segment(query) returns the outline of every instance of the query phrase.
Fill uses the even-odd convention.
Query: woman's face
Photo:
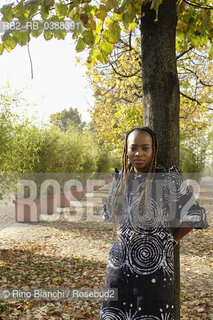
[[[142,131],[134,131],[129,134],[127,142],[127,156],[134,169],[135,173],[142,172],[148,172],[148,170],[152,160],[153,151],[152,150],[152,139],[151,135],[147,132]]]

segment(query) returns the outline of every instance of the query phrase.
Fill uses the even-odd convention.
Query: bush
[[[198,181],[201,179],[202,175],[205,165],[205,160],[204,162],[205,156],[205,151],[201,151],[200,154],[196,155],[195,154],[192,148],[188,148],[183,150],[180,155],[180,167],[183,173],[185,173],[185,178],[192,178],[197,181]],[[191,174],[188,173],[193,173],[193,177],[189,175]]]
[[[110,172],[111,166],[111,157],[109,152],[104,150],[103,151],[101,147],[100,146],[97,161],[97,172],[102,173]]]
[[[119,169],[120,171],[122,168],[122,153],[120,151],[114,150],[116,151],[112,151],[111,154],[111,172],[115,170],[114,169],[115,167]]]

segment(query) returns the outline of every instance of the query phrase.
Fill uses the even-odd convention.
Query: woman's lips
[[[144,160],[134,160],[135,163],[140,164],[144,163],[146,161]]]

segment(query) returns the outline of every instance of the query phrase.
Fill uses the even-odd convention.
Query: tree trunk
[[[159,8],[158,21],[155,21],[156,15],[155,11],[150,9],[150,2],[142,6],[141,25],[141,39],[142,61],[143,100],[143,107],[144,125],[150,127],[157,135],[159,142],[159,154],[158,159],[159,163],[167,167],[174,165],[179,165],[179,105],[180,101],[179,90],[179,84],[177,71],[175,42],[176,38],[176,24],[177,20],[176,13],[176,0],[164,0]],[[175,258],[175,320],[180,320],[180,273],[179,250],[179,245],[176,246],[174,254]]]
[[[156,14],[154,10],[150,10],[150,2],[142,7],[141,30],[142,66],[143,96],[143,103],[144,125],[148,126],[154,130],[158,137],[160,146],[159,153],[159,162],[167,167],[174,164],[178,165],[179,155],[179,86],[176,61],[176,51],[175,47],[176,31],[176,0],[164,0],[159,9],[158,21],[155,22]]]

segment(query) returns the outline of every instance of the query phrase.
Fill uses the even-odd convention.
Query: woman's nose
[[[138,149],[135,154],[136,155],[142,155],[143,154],[143,150],[139,149]]]

